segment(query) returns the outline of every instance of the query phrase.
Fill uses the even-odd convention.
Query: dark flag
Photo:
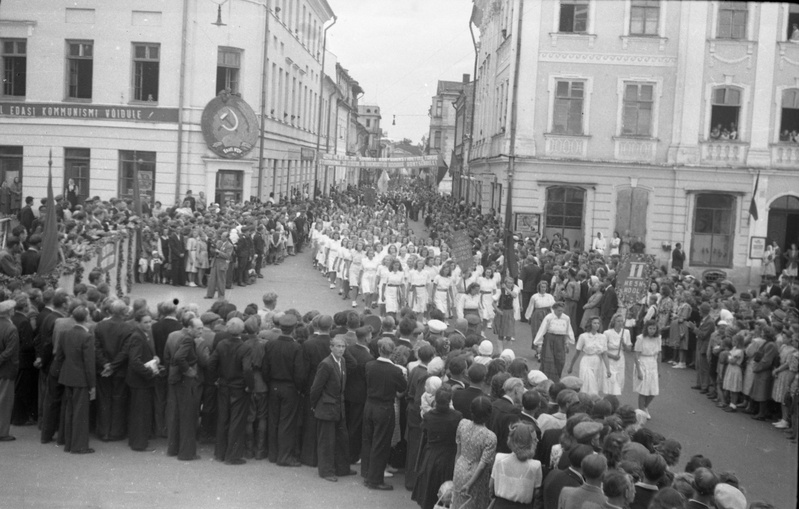
[[[756,221],[758,220],[758,211],[756,201],[756,196],[758,189],[760,172],[758,171],[750,204],[749,211],[750,216]]]
[[[44,226],[40,260],[38,270],[38,274],[46,274],[52,271],[56,266],[58,262],[58,229],[56,216],[52,182],[52,152],[51,150],[49,162],[48,181],[45,222]]]
[[[505,250],[506,264],[509,276],[513,278],[514,282],[518,279],[518,264],[515,251],[515,244],[513,232],[506,230]]]

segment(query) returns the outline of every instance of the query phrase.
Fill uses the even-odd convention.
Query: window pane
[[[640,100],[645,101],[652,101],[653,97],[653,85],[640,85]]]
[[[564,215],[565,205],[563,202],[549,202],[547,205],[547,214],[554,215]]]
[[[570,134],[580,135],[583,133],[582,122],[582,100],[576,100],[572,99],[570,103],[567,132]]]
[[[623,109],[622,128],[622,134],[634,135],[636,132],[635,127],[637,123],[637,108],[634,104],[632,105],[625,104]]]
[[[569,82],[564,81],[560,81],[558,82],[557,83],[557,90],[556,95],[559,97],[568,97],[569,95]]]
[[[547,190],[547,202],[556,201],[563,201],[565,198],[566,188],[560,187],[554,187]]]
[[[726,103],[724,104],[731,105],[740,105],[740,91],[736,89],[728,88],[726,95]]]
[[[638,115],[638,125],[636,134],[642,136],[649,136],[651,133],[651,104],[644,103],[639,106]]]
[[[651,35],[656,35],[658,32],[658,11],[654,9],[648,9],[645,26],[645,33]]]
[[[12,41],[4,41],[3,44],[3,53],[6,54],[10,54],[14,53],[14,42]]]
[[[712,233],[713,227],[713,214],[712,210],[704,209],[700,209],[698,204],[695,215],[694,232],[697,233]]]
[[[584,83],[582,82],[572,82],[571,85],[571,97],[581,98],[583,97],[584,87]]]
[[[146,50],[145,46],[138,45],[136,46],[135,47],[135,58],[142,59],[146,57],[146,55],[145,50]]]
[[[644,14],[643,9],[634,7],[631,10],[630,33],[633,34],[641,34],[645,33],[644,20]]]
[[[568,117],[569,103],[569,99],[556,99],[554,104],[553,121],[553,127],[552,129],[554,133],[565,133],[567,129]]]
[[[565,202],[578,203],[582,204],[584,200],[584,192],[582,189],[570,188],[565,188]]]
[[[566,216],[564,219],[564,226],[568,228],[579,228],[582,226],[581,222],[581,217],[576,217]]]
[[[150,46],[149,49],[149,58],[158,60],[159,56],[159,47],[157,46]]]
[[[559,31],[562,32],[570,33],[574,31],[574,14],[575,6],[571,5],[566,5],[562,4],[560,10],[560,16]]]
[[[719,11],[718,38],[730,38],[732,35],[732,13],[728,11]]]
[[[582,33],[583,32],[587,32],[588,12],[588,5],[582,5],[580,6],[576,6],[575,10],[574,19],[574,32]]]
[[[85,43],[81,45],[83,50],[83,56],[88,57],[92,57],[93,55],[93,45],[89,43]]]

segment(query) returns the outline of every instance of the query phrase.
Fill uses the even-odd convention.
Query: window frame
[[[230,74],[231,69],[236,71],[236,88],[230,87],[232,93],[241,93],[242,75],[243,49],[224,46],[219,46],[217,52],[216,79],[216,88],[215,93],[218,94],[224,88],[227,88],[232,81]],[[223,55],[236,55],[238,61],[238,65],[225,65]],[[220,68],[225,69],[225,83],[223,88],[219,87],[219,78]],[[222,63],[219,62],[221,58]]]
[[[437,150],[441,150],[442,148],[442,132],[439,130],[437,130],[433,132],[433,141],[432,148]]]
[[[617,99],[618,97],[617,120],[615,134],[617,138],[648,139],[657,139],[659,132],[659,114],[663,85],[663,78],[650,76],[629,76],[618,78],[617,85]],[[650,123],[650,135],[633,135],[624,133],[624,120],[625,94],[626,86],[631,84],[642,85],[650,85],[653,87],[651,116]]]
[[[558,136],[590,136],[590,110],[593,85],[593,77],[580,75],[559,74],[555,75],[550,75],[548,91],[549,95],[549,102],[547,126],[548,130],[546,134]],[[583,97],[582,120],[582,134],[574,134],[558,133],[554,132],[554,118],[557,89],[557,83],[560,81],[580,81],[584,82]]]
[[[713,22],[713,35],[715,39],[730,41],[746,41],[750,40],[751,27],[750,24],[753,17],[750,11],[750,6],[748,2],[743,2],[735,1],[731,2],[724,0],[720,0],[714,3]],[[731,31],[729,36],[723,36],[720,34],[722,25],[721,20],[722,12],[727,12],[738,13],[743,12],[745,16],[743,24],[743,34],[739,37],[735,37],[733,32],[735,25],[733,18],[731,25]],[[725,4],[743,4],[745,8],[741,9],[725,8]]]
[[[18,162],[18,176],[21,185],[23,181],[24,167],[24,145],[0,145],[0,182],[9,180],[6,173],[9,171],[14,171],[14,169],[7,166],[13,166],[12,162]],[[9,185],[13,183],[13,178],[9,181]]]
[[[737,229],[736,216],[738,213],[739,204],[737,195],[732,193],[707,191],[705,192],[697,192],[693,199],[693,213],[691,219],[690,233],[691,237],[691,248],[689,252],[689,262],[691,266],[702,267],[715,267],[732,268],[734,264],[735,253],[736,227]],[[696,244],[696,235],[711,235],[711,250],[713,250],[715,245],[714,241],[716,236],[727,236],[727,247],[729,250],[729,259],[723,264],[713,262],[718,260],[713,258],[712,251],[707,263],[697,260],[694,254],[694,248]],[[711,224],[711,229],[715,229],[716,212],[721,211],[729,211],[729,217],[727,220],[729,227],[727,233],[722,232],[716,233],[711,231],[710,233],[698,232],[696,230],[697,221],[700,215],[699,210],[706,210],[711,211],[713,221]],[[730,208],[722,208],[705,206],[700,208],[700,199],[707,196],[722,196],[730,199]]]
[[[131,57],[132,65],[131,77],[132,81],[131,94],[131,102],[138,103],[158,103],[160,96],[160,67],[161,43],[137,42],[131,43],[132,53]],[[144,70],[140,72],[139,67],[149,63],[155,63],[157,67],[155,83],[156,93],[153,100],[151,101],[144,97]],[[146,55],[143,57],[138,57],[136,53],[138,47],[144,47]],[[158,57],[152,58],[150,52],[152,48],[157,48]]]
[[[14,99],[21,100],[26,97],[27,89],[27,38],[2,38],[0,41],[0,62],[2,62],[3,81],[3,85],[0,89],[0,97],[7,99]],[[6,76],[9,71],[7,68],[8,59],[13,59],[13,62],[21,61],[22,67],[21,75],[22,73],[21,83],[22,93],[6,93],[6,89],[9,83]],[[6,44],[10,44],[14,47],[10,53],[6,53]],[[16,80],[12,80],[10,84],[12,90],[15,86]],[[12,76],[20,74],[19,70],[14,69]],[[23,44],[23,51],[19,52],[19,45]]]
[[[585,230],[585,225],[586,203],[588,199],[587,190],[583,187],[567,185],[551,185],[544,188],[543,226],[542,230],[559,230],[562,239],[565,234],[564,230]],[[575,205],[579,203],[581,206],[581,213],[579,216],[566,214],[566,205]],[[557,189],[563,189],[563,200],[554,201],[550,199],[550,192]],[[576,191],[582,195],[582,202],[566,200],[569,191]],[[576,227],[566,225],[566,218],[579,218],[581,224]],[[551,205],[560,204],[563,206],[563,212],[559,214],[550,212]],[[556,224],[550,222],[551,218],[562,218],[561,224]]]
[[[660,0],[628,0],[627,4],[628,10],[625,22],[627,31],[626,35],[637,37],[662,37],[662,22],[664,3]],[[632,31],[633,15],[635,9],[643,9],[645,14],[643,24],[644,28],[644,32],[636,32]],[[656,28],[654,33],[647,32],[646,27],[646,13],[651,9],[656,9],[657,15]],[[656,2],[656,7],[644,5],[645,6],[637,6],[633,4],[636,2]]]
[[[592,29],[593,27],[592,21],[593,17],[592,3],[591,0],[559,0],[557,5],[556,14],[557,21],[554,31],[559,34],[564,34],[585,35],[593,33]],[[585,30],[575,30],[576,10],[576,6],[585,6]],[[564,6],[572,6],[573,9],[572,16],[571,30],[565,31],[562,29],[563,21],[563,12]]]
[[[775,115],[775,124],[776,138],[775,143],[783,143],[796,144],[794,142],[783,140],[780,137],[784,128],[784,110],[789,109],[794,110],[798,120],[799,118],[799,87],[795,86],[786,86],[784,87],[777,87],[775,96],[778,115]],[[794,92],[794,100],[797,105],[796,109],[784,106],[786,94]]]
[[[711,142],[718,141],[710,138],[710,133],[712,129],[713,95],[715,89],[726,87],[736,88],[740,90],[741,103],[739,107],[738,119],[737,123],[738,133],[736,140],[726,140],[724,141],[744,142],[748,142],[748,132],[747,128],[751,90],[751,86],[746,84],[733,82],[729,79],[721,83],[716,82],[706,83],[704,100],[705,106],[704,130],[701,133],[705,142]]]
[[[64,189],[66,194],[69,179],[73,179],[78,186],[78,201],[80,205],[90,196],[91,182],[91,148],[83,147],[64,147],[63,151],[64,171]],[[86,172],[85,176],[81,175],[76,176],[73,172],[73,163],[79,163],[85,162],[85,168]],[[85,155],[79,155],[77,151],[85,151]]]
[[[126,163],[133,163],[136,170],[136,164],[140,165],[138,170],[142,171],[141,165],[152,165],[152,175],[153,189],[149,190],[143,189],[139,189],[140,199],[149,198],[148,203],[151,207],[154,203],[157,172],[157,152],[153,151],[127,150],[118,150],[118,177],[117,196],[122,199],[133,198],[133,193],[135,188],[132,181],[133,177],[127,177],[124,173],[126,169]],[[144,167],[144,171],[150,171],[150,170]],[[143,160],[143,156],[147,158]]]
[[[65,101],[90,102],[93,100],[93,78],[94,40],[72,39],[66,39],[66,59]],[[76,95],[71,95],[73,70],[73,62],[87,61],[91,62],[90,72],[89,97],[78,97],[78,92],[76,89]],[[72,55],[71,50],[73,45],[79,45],[79,53],[84,53],[85,47],[91,47],[91,55],[87,56],[84,54]],[[80,79],[73,87],[78,88]]]
[[[436,99],[435,105],[434,116],[434,117],[438,118],[442,118],[443,114],[443,99]]]

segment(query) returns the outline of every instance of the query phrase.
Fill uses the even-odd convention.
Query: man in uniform
[[[218,291],[220,298],[224,298],[226,286],[228,268],[233,255],[234,246],[229,239],[229,233],[226,229],[219,230],[219,238],[211,267],[207,288],[206,299],[213,299]]]
[[[299,407],[299,390],[304,387],[306,369],[301,345],[294,340],[293,333],[298,321],[294,314],[285,314],[278,320],[281,332],[277,339],[267,342],[262,370],[263,378],[269,388],[268,430],[269,452],[269,461],[282,466],[298,467],[302,464],[297,458],[297,422]]]

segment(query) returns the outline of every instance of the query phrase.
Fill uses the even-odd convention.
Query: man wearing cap
[[[229,232],[223,228],[218,234],[218,238],[209,276],[206,295],[205,299],[213,299],[218,292],[220,298],[224,298],[225,294],[226,284],[230,261],[232,259],[234,248],[229,239]]]
[[[349,440],[344,413],[344,391],[347,375],[346,363],[343,358],[346,350],[346,341],[341,334],[330,340],[330,354],[320,362],[310,389],[310,402],[316,422],[318,461],[318,475],[331,482],[337,482],[337,476],[355,475],[356,471],[350,470],[348,458],[348,444]]]
[[[18,332],[11,319],[13,313],[16,306],[16,300],[6,300],[0,303],[0,442],[16,440],[9,433],[14,404],[15,390],[15,383],[19,367],[19,339]]]
[[[314,406],[310,398],[310,389],[314,382],[319,364],[326,358],[330,356],[331,348],[330,330],[333,324],[333,318],[328,315],[319,315],[314,321],[314,334],[302,344],[303,354],[308,373],[305,386],[303,388],[302,406],[303,416],[303,426],[302,447],[299,460],[304,464],[313,467],[317,466],[317,436],[316,421],[314,417]]]
[[[94,390],[96,381],[95,374],[95,346],[93,337],[85,325],[88,315],[88,309],[82,305],[75,308],[71,314],[76,324],[71,330],[67,331],[57,343],[54,363],[59,366],[59,383],[64,386],[64,451],[76,454],[86,454],[95,452],[89,446],[89,409],[91,394]]]
[[[297,421],[299,413],[299,391],[305,387],[307,371],[301,345],[294,340],[293,333],[298,321],[294,314],[286,313],[278,320],[281,332],[277,339],[267,342],[262,370],[262,375],[269,388],[268,433],[269,445],[268,449],[269,461],[280,466],[298,467],[302,465],[297,457]]]
[[[129,309],[124,301],[116,300],[110,306],[111,317],[98,323],[95,328],[95,355],[100,376],[97,381],[97,408],[96,433],[101,441],[113,441],[125,439],[127,430],[127,417],[128,391],[125,379],[127,373],[128,349],[125,343],[132,330],[132,326],[125,320]]]
[[[563,313],[564,305],[560,302],[556,302],[552,307],[552,311],[545,317],[532,343],[535,349],[541,348],[541,369],[548,378],[554,382],[559,382],[565,364],[565,360],[569,350],[568,345],[575,343],[574,334],[569,317]]]
[[[33,234],[28,240],[29,248],[20,254],[21,275],[35,274],[38,270],[40,255],[39,249],[42,239],[41,235],[37,234]]]

